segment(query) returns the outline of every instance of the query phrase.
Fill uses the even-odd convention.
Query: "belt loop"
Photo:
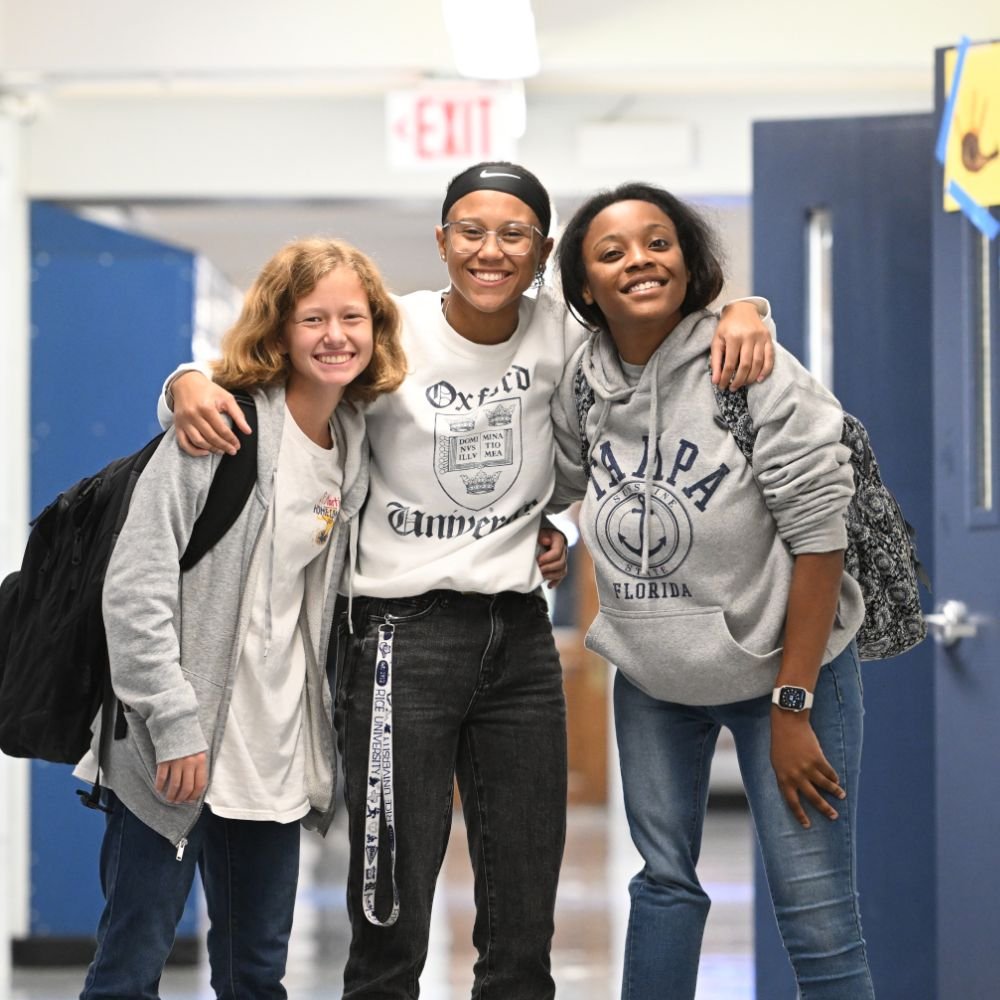
[[[353,598],[353,605],[350,609],[350,618],[354,632],[364,636],[369,615],[379,613],[380,608],[376,606],[380,603],[378,599],[362,596]]]

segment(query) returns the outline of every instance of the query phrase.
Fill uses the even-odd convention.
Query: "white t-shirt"
[[[567,358],[584,337],[584,330],[569,317],[561,300],[544,287],[536,298],[523,296],[517,329],[505,343],[484,346],[466,340],[450,327],[441,313],[441,292],[418,291],[400,298],[408,376],[396,392],[379,397],[366,413],[372,455],[370,493],[360,524],[359,562],[352,586],[355,594],[379,597],[402,597],[440,588],[487,593],[532,590],[542,582],[535,560],[539,519],[554,486],[554,447],[549,404]]]
[[[229,818],[289,822],[302,818],[310,809],[305,781],[303,724],[303,698],[306,664],[300,621],[307,565],[324,553],[340,508],[342,466],[335,448],[324,449],[306,437],[286,407],[272,505],[261,544],[269,546],[257,583],[246,639],[239,658],[225,730],[205,800],[215,814]]]

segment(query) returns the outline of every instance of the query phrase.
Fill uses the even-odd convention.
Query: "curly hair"
[[[693,208],[662,188],[639,182],[628,182],[613,189],[597,192],[579,207],[564,229],[556,251],[564,298],[569,309],[588,328],[609,332],[606,319],[598,304],[584,301],[583,290],[587,283],[583,247],[586,233],[596,216],[607,207],[622,201],[643,201],[655,205],[673,222],[689,276],[687,291],[681,306],[681,314],[685,316],[709,305],[721,292],[724,282],[721,245],[717,235],[704,218]]]
[[[290,364],[280,345],[285,323],[298,301],[312,292],[323,277],[338,267],[348,267],[358,276],[368,299],[373,324],[373,356],[365,371],[345,388],[344,399],[356,403],[366,403],[399,387],[406,373],[406,359],[400,341],[400,313],[374,264],[362,251],[339,239],[315,237],[291,242],[281,249],[266,263],[246,294],[238,320],[222,339],[222,357],[212,365],[214,382],[231,391],[284,383],[288,378]]]

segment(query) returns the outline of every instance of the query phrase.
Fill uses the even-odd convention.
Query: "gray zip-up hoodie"
[[[181,451],[170,428],[136,485],[126,523],[114,549],[105,580],[103,604],[113,686],[123,705],[128,726],[125,739],[112,741],[103,781],[139,819],[181,848],[204,803],[169,804],[153,787],[157,763],[208,750],[209,778],[222,739],[237,663],[243,644],[259,575],[269,573],[266,515],[271,504],[285,412],[283,387],[253,391],[259,419],[257,484],[235,525],[193,569],[178,577],[178,561],[206,499],[219,458],[192,458]],[[368,483],[368,450],[363,414],[344,402],[336,410],[330,424],[344,467],[341,506],[325,555],[307,567],[301,626],[306,654],[304,725],[307,788],[312,809],[301,822],[325,834],[334,814],[336,772],[330,688],[326,674],[326,656],[334,604],[342,571],[353,566],[358,512],[364,501]],[[95,753],[101,736],[98,716],[92,748]]]
[[[751,470],[719,413],[708,369],[709,349],[718,318],[705,309],[682,320],[645,365],[638,383],[630,386],[610,336],[596,333],[573,355],[554,399],[558,475],[553,507],[584,497],[579,526],[595,563],[601,608],[585,642],[652,697],[688,704],[720,704],[769,694],[780,666],[784,625],[794,555],[838,550],[847,546],[844,512],[854,490],[848,449],[840,443],[843,415],[839,404],[789,353],[776,344],[773,375],[747,391],[748,410],[758,431]],[[843,574],[837,618],[825,649],[824,663],[848,646],[865,613],[857,582]],[[591,470],[584,476],[574,380],[580,362],[596,399],[585,419]]]

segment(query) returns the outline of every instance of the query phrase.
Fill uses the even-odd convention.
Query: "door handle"
[[[930,629],[935,642],[946,648],[953,646],[962,639],[974,637],[978,631],[978,620],[969,615],[967,606],[964,602],[956,600],[946,600],[939,608],[937,612],[924,615],[924,619]]]

